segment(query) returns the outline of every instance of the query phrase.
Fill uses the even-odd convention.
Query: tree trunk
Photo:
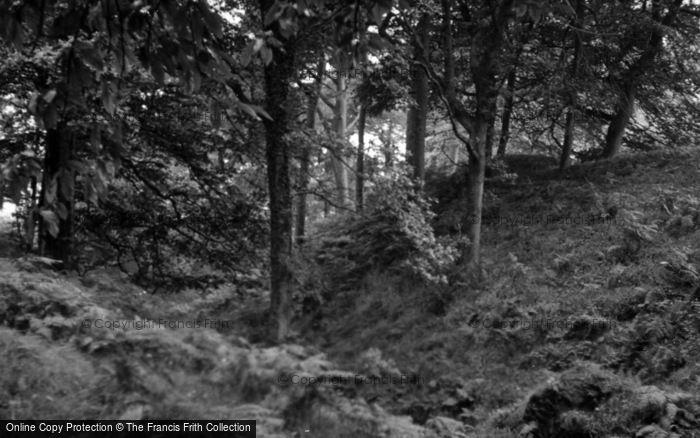
[[[292,252],[292,194],[290,176],[290,164],[291,146],[287,140],[291,128],[288,108],[289,82],[294,72],[295,50],[295,41],[283,38],[280,34],[278,24],[272,23],[267,30],[272,30],[276,38],[284,43],[282,49],[271,45],[273,52],[273,61],[264,67],[264,78],[266,97],[266,110],[272,119],[265,119],[267,172],[270,203],[270,270],[271,292],[270,312],[271,320],[271,336],[280,343],[288,335],[292,314],[291,300],[293,289]],[[275,4],[275,0],[260,0],[262,16]]]
[[[505,100],[502,117],[501,126],[501,131],[497,153],[497,157],[504,157],[506,152],[507,146],[510,136],[510,128],[511,120],[514,104],[514,98],[516,79],[516,71],[514,68],[510,73],[507,80],[507,94]]]
[[[339,208],[347,208],[350,200],[348,170],[343,158],[343,146],[346,142],[347,120],[347,102],[348,98],[347,93],[346,76],[347,72],[342,59],[338,59],[336,69],[336,90],[334,112],[334,128],[336,140],[338,146],[331,155],[331,161],[336,182],[337,197],[336,201]]]
[[[499,56],[505,37],[504,30],[511,15],[513,0],[503,0],[496,11],[485,8],[480,12],[490,19],[490,23],[478,31],[473,37],[470,53],[470,68],[474,82],[476,97],[476,111],[471,120],[470,139],[471,147],[468,184],[468,213],[467,232],[470,244],[461,256],[465,275],[471,276],[476,275],[481,278],[480,258],[481,240],[481,226],[486,160],[486,151],[488,131],[494,111],[499,91],[497,77],[500,67],[501,60]],[[462,107],[453,112],[465,112]]]
[[[383,149],[385,169],[392,169],[394,164],[394,150],[393,137],[394,123],[392,119],[389,119],[388,126],[386,131],[382,128],[381,138]]]
[[[463,145],[458,142],[454,141],[448,145],[448,158],[450,162],[451,167],[453,171],[457,171],[460,166],[460,149]]]
[[[469,239],[469,245],[465,247],[462,255],[463,265],[467,268],[467,272],[473,272],[480,264],[481,232],[481,221],[483,206],[483,198],[485,174],[485,163],[484,154],[481,159],[470,159],[468,166],[468,207],[467,236]],[[486,123],[480,129],[482,132],[478,141],[481,145],[482,152],[485,145],[486,129]]]
[[[575,121],[575,113],[573,108],[569,108],[567,112],[565,123],[565,128],[564,139],[560,158],[559,167],[560,170],[563,170],[569,167],[570,163],[570,158],[572,150]]]
[[[361,105],[358,123],[358,144],[357,151],[356,174],[356,211],[361,212],[363,211],[364,203],[364,176],[365,168],[364,170],[365,141],[366,115],[366,105]]]
[[[486,161],[490,161],[493,155],[493,146],[495,135],[496,111],[497,109],[495,103],[489,113],[489,117],[487,123],[487,128],[485,142],[485,157]]]
[[[41,255],[62,261],[64,268],[69,269],[74,268],[73,258],[74,210],[74,172],[69,169],[69,162],[72,158],[73,140],[72,135],[63,125],[47,130],[40,211],[53,211],[56,215],[56,223],[52,225],[48,224],[46,218],[42,218],[40,222],[40,238],[39,247]],[[51,233],[51,229],[57,227],[57,233]]]
[[[663,50],[663,40],[665,28],[674,26],[679,11],[683,3],[683,0],[674,0],[669,6],[666,14],[662,16],[662,3],[654,0],[651,4],[651,19],[658,24],[653,25],[650,36],[645,49],[633,64],[625,72],[619,85],[621,90],[613,118],[608,128],[602,158],[606,159],[615,157],[620,149],[626,128],[633,114],[637,88],[639,87],[641,78],[649,71],[653,69],[656,56]]]
[[[303,244],[305,237],[307,209],[307,193],[309,185],[309,178],[311,155],[311,149],[310,145],[304,145],[302,151],[300,159],[299,193],[297,198],[296,221],[296,241],[298,245]],[[308,98],[308,102],[306,126],[309,131],[315,132],[316,128],[316,112],[320,98],[321,87],[324,73],[325,73],[325,57],[321,56],[318,64],[317,73],[317,78],[314,89],[310,91]]]
[[[565,125],[565,132],[559,167],[562,171],[570,165],[570,156],[572,151],[575,121],[575,116],[577,109],[577,92],[576,88],[569,90],[569,107],[567,113]],[[574,29],[574,51],[571,69],[571,76],[575,84],[579,74],[582,45],[582,38],[579,30],[583,25],[583,16],[585,12],[585,7],[584,0],[577,0],[576,5],[576,14],[573,25]]]
[[[445,96],[449,102],[454,102],[456,90],[455,87],[455,69],[454,52],[452,32],[452,4],[451,0],[442,0],[443,20],[442,26],[444,77],[444,92]],[[460,148],[465,146],[456,141],[450,148],[449,158],[452,163],[454,172],[459,170],[460,152]]]
[[[420,19],[417,30],[416,41],[413,45],[413,64],[411,68],[411,96],[414,101],[408,111],[406,125],[406,146],[407,162],[413,169],[414,178],[421,181],[425,179],[425,144],[429,91],[428,78],[424,69],[420,65],[425,59],[425,49],[429,43],[429,37],[428,26],[429,18],[428,14],[423,14]]]
[[[38,213],[38,201],[37,197],[38,193],[38,182],[37,178],[33,176],[31,180],[30,208],[25,221],[24,231],[25,235],[25,251],[29,252],[33,251],[34,243],[36,232],[36,224]]]
[[[621,94],[616,111],[608,128],[605,141],[605,145],[602,158],[612,158],[616,156],[620,150],[625,131],[628,124],[634,111],[635,87],[633,83],[626,84]]]

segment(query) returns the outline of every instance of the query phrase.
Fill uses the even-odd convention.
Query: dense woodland
[[[372,436],[696,437],[700,426],[700,153],[700,3],[685,0],[488,0],[237,1],[233,0],[0,0],[0,200],[16,208],[0,236],[0,345],[9,377],[0,377],[0,418],[60,417],[66,413],[36,401],[37,393],[59,397],[79,415],[122,418],[256,418],[265,436]],[[121,337],[80,330],[79,321],[109,314],[118,319],[217,318],[237,321],[210,334],[153,333],[148,351],[132,333]],[[269,377],[291,369],[317,376],[349,370],[371,376],[417,375],[421,384],[351,387],[334,385],[277,387]],[[108,400],[76,394],[69,363],[121,394]],[[181,390],[160,406],[152,401],[167,391],[198,386],[212,400],[195,408]],[[149,354],[174,357],[176,373],[152,364]],[[543,318],[566,323],[554,328],[522,324]],[[111,373],[96,364],[116,357]]]

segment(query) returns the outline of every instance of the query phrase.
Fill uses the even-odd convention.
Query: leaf
[[[102,103],[105,110],[110,116],[114,115],[116,105],[115,104],[115,95],[112,91],[112,88],[108,82],[102,82]]]
[[[269,65],[272,61],[273,59],[273,55],[272,51],[269,47],[265,46],[264,45],[261,49],[261,56],[265,65]]]
[[[280,33],[283,38],[287,39],[294,35],[297,31],[296,21],[290,18],[284,18],[279,21],[279,27]]]
[[[202,16],[204,23],[209,31],[218,38],[222,38],[223,34],[221,18],[211,10],[205,2],[200,2],[199,4],[202,12]]]
[[[60,219],[65,221],[68,217],[68,210],[65,205],[66,204],[60,203],[59,202],[56,206],[56,213],[57,215]]]
[[[268,10],[265,15],[263,24],[266,28],[268,26],[280,17],[283,11],[281,5],[276,1]]]
[[[58,216],[52,210],[43,209],[39,213],[48,229],[50,235],[57,238],[59,231],[59,224],[60,222]]]
[[[260,120],[259,116],[258,115],[253,106],[242,102],[240,100],[236,101],[237,106],[244,112],[251,116],[252,117],[256,120]]]
[[[265,42],[264,41],[262,38],[256,38],[254,42],[253,51],[255,53],[256,53],[263,47]]]
[[[45,102],[50,103],[53,101],[56,96],[57,93],[55,89],[52,89],[50,90],[44,94],[43,99]]]
[[[31,114],[37,114],[37,103],[39,95],[39,93],[33,93],[30,98],[28,106],[28,109]]]
[[[50,205],[54,203],[56,199],[57,187],[57,178],[53,177],[50,182],[44,195],[44,200],[46,204]]]
[[[88,179],[85,183],[85,199],[89,202],[98,207],[98,194],[94,184],[92,180]]]
[[[243,67],[247,67],[250,63],[254,52],[254,44],[256,44],[256,41],[251,41],[245,48],[241,54],[241,58],[240,60],[241,64]]]
[[[383,17],[384,13],[385,15],[386,10],[381,4],[377,3],[370,10],[370,15],[374,24],[379,25],[381,24]]]
[[[256,112],[258,114],[269,120],[273,120],[273,118],[261,107],[256,105],[252,105],[252,106]]]

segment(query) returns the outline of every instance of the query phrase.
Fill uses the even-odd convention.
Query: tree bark
[[[46,131],[46,144],[40,205],[40,210],[52,211],[56,214],[58,231],[55,236],[50,232],[50,228],[45,219],[40,220],[39,234],[40,238],[39,245],[40,255],[62,261],[64,269],[73,269],[74,205],[74,186],[75,178],[74,173],[69,167],[69,162],[72,158],[73,140],[72,135],[63,124]]]
[[[310,145],[304,145],[302,151],[300,159],[299,193],[297,197],[296,222],[295,232],[297,245],[303,244],[305,238],[307,209],[307,193],[309,185],[309,178],[311,155],[311,150]],[[306,127],[310,132],[315,132],[316,128],[316,112],[320,98],[321,87],[324,73],[325,73],[325,56],[322,55],[319,61],[317,69],[317,79],[313,90],[310,90],[308,97],[308,103],[306,123]]]
[[[573,146],[573,140],[578,97],[576,88],[569,90],[569,107],[566,115],[564,140],[560,160],[559,167],[562,171],[570,165],[570,157]],[[573,25],[574,29],[574,50],[571,71],[571,76],[575,84],[579,74],[582,45],[582,37],[579,29],[583,28],[583,22],[585,11],[585,5],[584,0],[577,0],[575,10],[575,16]]]
[[[358,123],[358,144],[357,151],[356,174],[356,211],[361,212],[363,211],[364,203],[364,171],[365,139],[366,117],[367,116],[366,105],[362,104],[360,108],[360,111]]]
[[[467,268],[467,272],[472,272],[479,267],[480,263],[481,233],[481,221],[483,206],[483,198],[485,175],[485,166],[486,162],[483,150],[486,140],[486,130],[487,126],[484,122],[478,129],[480,132],[477,136],[476,143],[481,144],[480,149],[482,150],[481,159],[470,159],[468,166],[468,207],[467,236],[469,239],[469,246],[465,247],[462,255],[463,265]]]
[[[625,131],[633,114],[636,94],[640,81],[646,72],[653,68],[657,54],[663,49],[663,43],[664,29],[673,26],[684,0],[675,0],[670,4],[667,13],[662,17],[662,3],[654,0],[651,4],[651,19],[659,24],[653,25],[645,49],[637,59],[624,73],[619,83],[620,91],[613,118],[608,128],[602,158],[607,159],[615,157],[620,150]]]
[[[510,131],[511,119],[514,106],[514,99],[516,80],[516,71],[514,68],[509,74],[507,81],[507,94],[505,100],[501,123],[501,130],[497,152],[497,156],[501,158],[505,157],[508,142],[510,138]]]
[[[490,70],[481,68],[489,66],[485,59],[479,62],[475,69],[475,82],[477,98],[477,110],[471,134],[471,140],[473,153],[470,157],[468,165],[468,178],[467,235],[470,241],[462,255],[462,261],[467,273],[478,273],[480,265],[481,241],[481,221],[483,206],[483,199],[486,163],[487,159],[487,140],[493,106],[498,93],[495,79]]]
[[[381,136],[380,140],[382,141],[384,160],[385,169],[389,169],[393,168],[394,162],[394,150],[393,137],[394,123],[391,118],[388,123],[388,127],[386,131],[382,128]]]
[[[465,269],[465,274],[472,275],[477,274],[480,279],[481,227],[486,160],[486,146],[489,127],[499,93],[497,77],[500,67],[499,53],[505,40],[505,29],[510,17],[513,0],[502,0],[496,10],[485,9],[481,10],[485,17],[489,17],[489,23],[477,31],[473,37],[470,53],[470,67],[475,86],[476,98],[476,112],[471,119],[470,136],[471,149],[469,166],[468,195],[467,234],[471,244],[463,250],[462,263]],[[464,108],[455,108],[455,113],[464,112]]]
[[[336,182],[337,197],[336,201],[339,208],[347,208],[350,200],[348,170],[343,158],[342,147],[346,143],[347,120],[347,87],[346,80],[347,70],[342,59],[339,58],[343,55],[338,55],[335,80],[336,90],[334,112],[334,129],[338,147],[331,154],[331,161]]]
[[[495,101],[493,106],[490,110],[489,117],[487,123],[487,129],[485,141],[485,157],[486,161],[492,160],[493,152],[493,147],[495,135],[496,109]]]
[[[632,82],[628,82],[625,86],[620,96],[620,99],[617,105],[616,111],[610,124],[606,135],[604,151],[601,158],[613,158],[619,153],[626,128],[630,121],[634,111],[636,85]]]
[[[411,68],[411,90],[410,94],[413,100],[407,114],[406,129],[406,146],[407,162],[413,169],[414,179],[422,181],[425,177],[425,144],[429,91],[428,78],[424,69],[419,63],[425,62],[425,49],[429,43],[429,15],[424,13],[418,23],[416,39],[413,45],[413,64]]]
[[[292,315],[291,301],[293,288],[292,249],[292,194],[290,176],[290,164],[291,146],[288,142],[288,135],[291,129],[288,98],[289,94],[289,81],[293,77],[295,56],[295,41],[281,37],[277,23],[273,23],[265,30],[271,30],[277,39],[283,42],[283,48],[272,46],[273,54],[273,61],[264,67],[264,80],[266,96],[266,110],[272,119],[265,119],[267,172],[270,203],[270,270],[271,294],[270,309],[272,338],[279,342],[283,341],[288,334]],[[276,0],[261,0],[260,4],[263,18]]]
[[[443,21],[442,26],[443,60],[444,65],[443,86],[444,94],[448,103],[455,102],[455,63],[453,54],[454,52],[452,32],[452,17],[451,0],[442,0]],[[454,171],[459,171],[460,151],[460,144],[457,142],[451,146],[449,156]]]

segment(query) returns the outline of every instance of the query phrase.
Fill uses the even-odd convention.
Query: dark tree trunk
[[[298,189],[296,215],[295,240],[298,245],[303,244],[305,237],[305,230],[307,210],[307,193],[309,185],[310,157],[310,145],[306,144],[302,146],[301,156],[299,157],[300,163]],[[307,112],[307,128],[313,129],[315,122],[315,111],[317,103],[317,99],[310,95],[309,100],[309,108]]]
[[[272,46],[274,60],[264,68],[264,78],[266,97],[266,110],[272,119],[265,119],[267,172],[270,203],[270,262],[271,300],[270,306],[272,337],[280,343],[288,335],[292,312],[291,300],[293,288],[292,249],[292,194],[290,178],[290,159],[292,145],[288,144],[287,135],[290,131],[290,118],[288,110],[289,81],[293,77],[295,56],[295,42],[281,36],[277,24],[273,23],[270,28],[277,39],[283,42],[283,47],[279,48]],[[275,0],[260,0],[262,16],[275,4]]]
[[[614,115],[607,132],[602,158],[606,159],[615,157],[620,149],[626,128],[630,121],[633,114],[637,89],[640,85],[640,81],[647,72],[653,69],[656,56],[663,50],[664,29],[673,26],[683,2],[682,0],[674,0],[669,6],[666,14],[662,16],[662,3],[654,0],[651,4],[651,19],[658,23],[652,27],[651,33],[645,49],[633,64],[625,72],[619,84],[620,91]]]
[[[514,98],[516,79],[516,71],[514,68],[510,73],[507,80],[507,94],[505,100],[502,117],[501,126],[501,130],[497,152],[498,157],[504,157],[506,152],[507,146],[510,136],[510,128],[511,120],[514,104]]]
[[[577,109],[577,103],[578,99],[576,88],[569,90],[569,107],[566,115],[564,140],[560,159],[559,168],[563,170],[570,165],[570,156],[572,151],[575,122],[575,116]],[[584,0],[577,0],[576,5],[576,14],[573,25],[574,29],[574,51],[571,69],[571,76],[575,84],[579,74],[582,45],[582,38],[579,30],[583,25],[583,21],[585,10]]]
[[[467,233],[470,243],[466,252],[462,254],[463,265],[467,268],[466,273],[472,274],[479,273],[481,241],[481,224],[486,163],[488,158],[486,154],[488,133],[492,118],[491,114],[498,94],[497,84],[488,59],[490,56],[486,54],[486,58],[479,62],[474,71],[476,91],[476,100],[477,110],[471,134],[471,142],[473,154],[470,158],[468,166],[469,177],[468,182],[468,209]]]
[[[299,188],[299,193],[297,198],[296,221],[296,241],[298,245],[303,244],[305,238],[307,209],[307,193],[309,185],[309,178],[311,155],[311,149],[310,145],[304,145],[301,152],[300,163]],[[309,131],[315,132],[316,126],[316,112],[320,98],[321,86],[325,69],[325,57],[321,56],[318,64],[317,73],[317,78],[314,89],[310,91],[308,98],[308,102],[306,126]]]
[[[484,9],[482,13],[492,21],[489,25],[479,30],[474,36],[470,53],[470,68],[475,85],[476,99],[476,111],[472,120],[470,134],[471,151],[469,164],[468,195],[468,215],[467,232],[470,244],[462,256],[462,264],[465,269],[464,275],[476,275],[481,278],[480,258],[481,248],[481,221],[482,217],[488,129],[492,119],[499,91],[497,77],[501,60],[498,54],[501,50],[505,37],[505,29],[511,14],[513,0],[503,0],[496,11]]]
[[[425,174],[425,142],[429,92],[428,78],[424,69],[419,63],[425,62],[425,51],[429,43],[429,14],[423,14],[418,24],[416,40],[413,45],[413,65],[411,69],[411,96],[414,101],[408,111],[406,126],[406,143],[407,163],[413,167],[415,180],[424,180]]]
[[[559,163],[559,169],[563,170],[569,167],[570,163],[570,158],[573,147],[573,141],[575,122],[575,113],[573,108],[569,108],[566,114],[564,139]]]
[[[74,207],[74,173],[69,167],[69,162],[72,157],[72,135],[63,125],[47,130],[40,210],[54,212],[56,222],[53,226],[48,224],[46,218],[42,218],[40,222],[39,250],[41,255],[61,261],[65,269],[72,269],[74,265],[73,261]],[[57,226],[57,233],[52,233],[50,229]]]
[[[634,111],[635,93],[635,84],[631,82],[626,84],[624,89],[621,94],[616,111],[608,128],[605,141],[605,145],[602,158],[612,158],[616,156],[620,150],[625,131]]]
[[[361,105],[358,123],[358,143],[356,169],[356,209],[359,213],[363,211],[364,204],[364,171],[365,139],[366,117],[367,113],[365,105]]]
[[[390,142],[385,146],[384,151],[384,165],[386,169],[391,169],[393,166],[393,146]]]
[[[36,226],[38,207],[38,181],[36,177],[32,177],[31,180],[30,210],[25,220],[25,250],[29,252],[33,251],[34,242],[36,230]]]
[[[486,159],[484,154],[485,149],[487,125],[484,120],[480,126],[476,127],[477,134],[475,140],[476,151],[480,151],[479,158],[471,157],[468,164],[468,191],[467,195],[468,207],[467,236],[469,239],[469,244],[462,256],[463,265],[468,268],[466,273],[472,273],[480,264],[481,232],[481,221],[483,206],[483,197]]]

